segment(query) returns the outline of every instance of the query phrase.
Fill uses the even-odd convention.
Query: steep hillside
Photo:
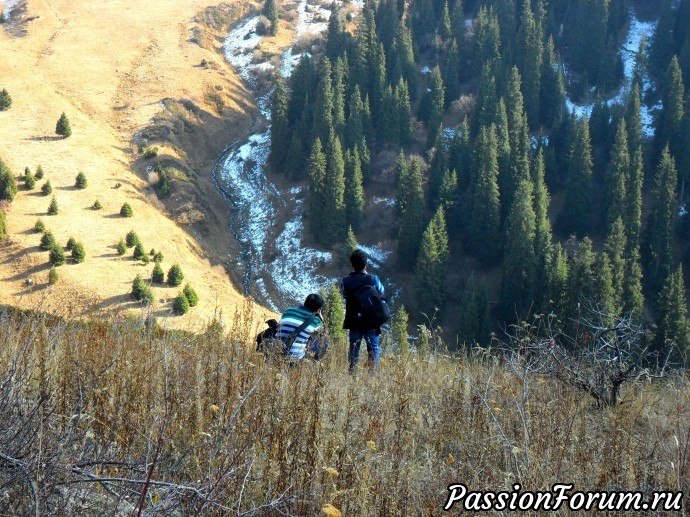
[[[147,250],[163,251],[163,270],[178,262],[188,280],[200,294],[201,303],[186,316],[167,319],[169,326],[203,325],[218,310],[231,315],[243,298],[230,282],[235,253],[226,231],[227,205],[211,184],[208,171],[227,144],[246,132],[251,123],[251,98],[215,48],[226,25],[245,13],[249,5],[219,6],[212,0],[147,2],[145,8],[123,0],[104,3],[33,0],[17,5],[0,31],[0,86],[8,89],[13,99],[12,109],[0,113],[0,157],[16,176],[41,165],[46,176],[29,192],[19,180],[19,193],[8,210],[9,241],[3,245],[0,261],[0,282],[3,301],[31,308],[38,304],[76,311],[86,308],[110,310],[138,307],[128,296],[135,275],[149,278],[154,265],[133,260],[131,249],[120,258],[114,246],[133,228]],[[59,266],[59,283],[47,288],[48,253],[38,248],[40,234],[32,230],[39,216],[63,247],[70,236],[84,243],[87,255],[85,263]],[[151,165],[159,161],[174,167],[174,187],[165,210],[152,187]],[[154,287],[154,314],[163,318],[170,314],[170,302],[180,288]],[[55,135],[55,124],[63,111],[71,119],[72,135],[64,140]],[[40,188],[49,179],[59,206],[59,215],[45,215],[52,196],[43,196]],[[140,145],[149,142],[159,148],[158,156],[147,161],[140,153]],[[87,176],[88,186],[85,190],[74,189],[75,176],[81,171]],[[133,206],[133,218],[118,216],[124,201]],[[100,211],[90,209],[97,199],[103,205]]]

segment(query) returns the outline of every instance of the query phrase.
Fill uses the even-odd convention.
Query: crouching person
[[[276,337],[284,343],[285,356],[292,362],[307,358],[320,359],[325,352],[323,337],[318,333],[318,340],[316,332],[323,328],[323,318],[320,312],[325,302],[319,294],[313,293],[308,295],[302,306],[289,308],[283,313],[279,322]]]

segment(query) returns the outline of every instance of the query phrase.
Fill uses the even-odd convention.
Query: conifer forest
[[[684,271],[690,270],[690,218],[686,209],[686,181],[690,172],[690,21],[690,1],[631,2],[624,0],[557,1],[383,0],[365,3],[358,16],[343,18],[334,8],[324,40],[303,56],[289,78],[276,77],[271,106],[271,173],[308,184],[306,224],[314,241],[325,248],[352,242],[372,229],[363,224],[365,203],[373,192],[395,200],[396,219],[389,236],[397,250],[391,257],[394,279],[405,286],[399,297],[416,323],[432,321],[454,331],[459,343],[489,344],[491,333],[522,320],[548,314],[565,321],[596,314],[602,319],[626,316],[653,330],[653,347],[675,342],[681,355],[689,345]],[[657,24],[652,38],[641,37],[638,49],[621,47],[631,26],[631,12]],[[632,64],[631,75],[625,77],[625,58]],[[591,106],[586,110],[572,109],[573,104]]]

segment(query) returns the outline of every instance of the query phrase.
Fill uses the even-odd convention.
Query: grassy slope
[[[229,281],[225,268],[232,263],[229,239],[224,235],[227,207],[208,182],[209,168],[227,142],[246,133],[251,121],[248,111],[252,107],[247,93],[219,54],[189,42],[194,16],[216,3],[212,0],[155,0],[139,6],[126,0],[103,2],[75,2],[68,0],[30,0],[22,18],[34,20],[9,27],[15,35],[0,29],[0,79],[15,101],[9,111],[0,113],[0,155],[16,175],[40,163],[51,182],[60,207],[59,216],[44,216],[50,199],[40,195],[41,180],[32,193],[21,189],[9,212],[8,223],[11,240],[0,256],[0,285],[3,301],[26,307],[43,306],[81,310],[83,297],[89,306],[109,310],[132,306],[126,294],[136,273],[148,278],[153,265],[145,266],[115,255],[114,245],[131,228],[136,230],[147,249],[163,250],[165,270],[176,260],[201,296],[201,304],[192,313],[193,317],[169,319],[172,326],[186,326],[209,319],[217,308],[232,313],[241,298]],[[207,224],[204,232],[183,230],[166,216],[142,173],[147,164],[137,161],[133,135],[151,125],[152,117],[161,115],[161,99],[189,99],[199,107],[189,138],[176,140],[177,146],[161,146],[162,157],[183,162],[198,175],[197,191],[205,206]],[[86,263],[59,267],[61,281],[54,289],[44,289],[47,279],[47,253],[37,250],[39,235],[29,231],[40,216],[62,245],[71,236],[84,242],[87,253]],[[169,300],[177,294],[177,288],[155,288],[155,313],[160,316],[168,314]],[[67,139],[54,139],[55,122],[64,110],[72,122],[73,135]],[[203,102],[207,91],[217,91],[220,85],[226,108],[221,116]],[[78,170],[86,174],[90,187],[80,192],[72,188]],[[131,203],[135,216],[129,220],[115,216],[124,201]],[[99,213],[88,209],[98,198],[104,206]],[[23,283],[31,275],[36,285],[28,290]],[[212,64],[208,68],[197,67],[203,58]]]
[[[653,491],[690,489],[689,435],[690,393],[684,377],[652,382],[642,379],[624,389],[620,406],[597,411],[589,397],[539,375],[520,376],[492,356],[453,358],[436,353],[428,359],[384,357],[379,374],[348,376],[343,342],[335,345],[325,363],[292,368],[266,364],[243,344],[252,338],[242,314],[227,333],[212,329],[201,335],[153,331],[128,323],[70,324],[35,316],[15,316],[0,309],[0,421],[9,428],[0,437],[3,456],[19,460],[37,489],[34,497],[26,478],[3,468],[0,477],[9,496],[0,499],[2,514],[31,514],[37,500],[44,515],[130,515],[144,488],[148,468],[155,468],[145,507],[148,515],[316,515],[328,503],[350,516],[442,515],[448,484],[464,483],[472,490],[512,490],[515,482],[527,490],[549,490],[554,483],[573,483],[576,490],[641,490],[648,499]],[[93,478],[110,478],[100,485]]]

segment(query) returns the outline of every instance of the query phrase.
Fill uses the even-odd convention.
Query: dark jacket
[[[376,275],[372,275],[362,271],[363,272],[352,272],[341,280],[340,285],[340,292],[344,295],[346,302],[346,310],[343,328],[347,329],[360,331],[375,330],[380,333],[380,327],[373,329],[364,327],[360,322],[361,314],[359,311],[359,305],[355,297],[351,295],[364,285],[374,285],[382,298],[384,295],[384,287]]]

